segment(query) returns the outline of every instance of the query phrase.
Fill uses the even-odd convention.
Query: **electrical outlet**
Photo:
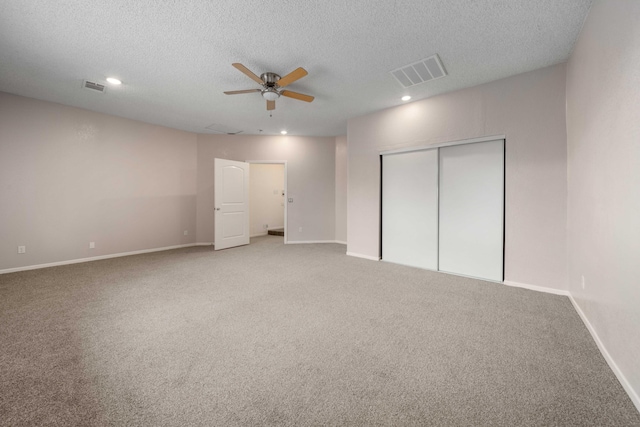
[[[584,275],[582,275],[581,280],[582,289],[584,290],[586,286],[585,282],[585,278]]]
[[[268,224],[263,224],[263,228],[266,229],[268,229]]]
[[[183,234],[185,235],[183,236],[187,236],[188,234],[188,230],[184,230]]]
[[[303,228],[302,230],[302,227],[299,227],[299,232],[302,232]]]
[[[89,247],[90,249],[94,249],[95,247],[95,242],[89,242]]]
[[[26,246],[18,246],[17,249],[18,250],[18,254],[22,254],[26,253]]]
[[[288,198],[288,203],[293,203],[293,198]]]

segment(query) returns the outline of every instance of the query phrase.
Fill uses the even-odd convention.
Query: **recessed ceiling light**
[[[400,99],[403,101],[407,101],[411,99],[411,96],[407,95],[404,96]]]
[[[109,77],[105,80],[110,83],[116,85],[120,85],[122,83],[119,79],[111,77]]]
[[[283,135],[286,135],[287,133],[287,131],[286,130],[282,130],[280,133]]]

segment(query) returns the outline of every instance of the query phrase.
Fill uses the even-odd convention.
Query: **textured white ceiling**
[[[591,0],[390,0],[384,1],[362,0],[276,0],[268,1],[245,0],[0,0],[0,90],[204,134],[213,122],[252,133],[276,134],[284,127],[291,134],[325,136],[346,134],[346,119],[400,104],[400,96],[408,94],[416,100],[566,61],[591,5]],[[283,76],[300,65],[310,74],[287,88],[317,97],[312,104],[281,97],[271,119],[259,94],[227,96],[222,91],[257,88],[255,83],[230,65],[234,62],[241,62],[257,74],[270,70]],[[388,71],[438,53],[449,76],[404,90]],[[105,83],[106,76],[116,76],[124,82],[119,88],[110,87],[104,95],[81,89],[82,79]]]

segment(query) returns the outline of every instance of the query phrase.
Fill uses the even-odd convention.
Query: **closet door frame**
[[[497,281],[484,278],[473,277],[455,273],[442,271],[439,268],[439,253],[438,256],[438,272],[465,277],[469,277],[490,282],[503,283],[505,279],[506,225],[506,155],[507,143],[505,134],[489,136],[462,140],[431,144],[424,144],[396,149],[386,150],[379,151],[380,172],[379,193],[380,200],[379,211],[379,259],[382,260],[383,236],[382,230],[383,224],[382,218],[383,210],[383,156],[385,155],[433,149],[438,149],[438,180],[440,176],[440,152],[439,148],[459,145],[479,143],[499,140],[503,140],[503,170],[502,168],[503,182],[502,225],[502,281]],[[440,199],[440,189],[438,184],[438,223],[439,225]],[[438,229],[438,241],[441,236]],[[439,248],[439,240],[437,243]]]

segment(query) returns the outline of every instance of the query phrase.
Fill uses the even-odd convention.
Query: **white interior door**
[[[216,158],[214,163],[215,171],[214,199],[215,213],[215,250],[224,249],[237,246],[249,244],[250,236],[249,199],[249,179],[250,167],[249,163],[220,159]]]
[[[504,140],[493,141],[452,146],[440,148],[440,157],[439,270],[447,272],[496,281],[503,281],[503,226],[504,204]]]
[[[384,155],[382,161],[382,259],[386,261],[433,270],[438,269],[438,154],[436,149]]]

